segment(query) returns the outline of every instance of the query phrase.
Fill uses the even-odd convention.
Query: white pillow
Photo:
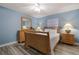
[[[52,31],[52,29],[46,29],[43,31],[48,32]]]
[[[53,32],[57,33],[57,30],[55,29],[46,29],[43,31],[48,32]]]

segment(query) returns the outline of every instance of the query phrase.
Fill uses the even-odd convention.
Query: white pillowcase
[[[43,31],[48,32],[53,32],[57,33],[57,30],[55,29],[46,29]]]

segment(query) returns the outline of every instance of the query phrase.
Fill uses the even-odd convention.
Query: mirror
[[[30,29],[28,28],[32,27],[32,20],[30,18],[24,17],[22,15],[21,20],[21,29]]]

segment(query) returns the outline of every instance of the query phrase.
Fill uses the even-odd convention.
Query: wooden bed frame
[[[51,52],[50,41],[49,32],[26,32],[25,35],[25,39],[26,37],[25,42],[25,47],[27,48],[31,47],[45,54],[52,54],[53,49]],[[47,35],[41,35],[36,33],[42,33]],[[57,43],[55,46],[56,48]]]

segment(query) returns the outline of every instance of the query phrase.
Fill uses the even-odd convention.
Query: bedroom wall
[[[65,12],[53,15],[49,15],[41,18],[34,18],[33,21],[33,26],[34,28],[37,24],[38,26],[38,23],[42,23],[42,27],[44,27],[46,25],[46,21],[49,20],[55,20],[55,18],[59,19],[57,21],[60,23],[58,24],[61,28],[62,27],[67,23],[73,24],[71,25],[75,28],[74,29],[73,31],[76,39],[76,43],[77,41],[79,44],[79,9],[76,10],[74,10],[67,12]]]
[[[16,38],[17,32],[20,28],[20,21],[19,21],[21,16],[27,16],[23,14],[9,9],[5,8],[0,6],[0,45],[3,44],[10,42],[16,41]],[[72,11],[66,12],[53,15],[49,15],[41,18],[38,18],[32,17],[32,27],[37,28],[35,27],[39,26],[39,24],[42,24],[40,26],[43,28],[45,25],[46,27],[46,22],[47,20],[51,20],[54,19],[55,21],[55,18],[60,19],[56,21],[59,21],[59,26],[61,27],[65,26],[63,25],[68,22],[72,24],[75,30],[74,31],[75,36],[76,40],[76,42],[78,42],[79,44],[79,10],[74,10]]]
[[[0,45],[3,44],[11,42],[16,41],[16,38],[17,32],[20,28],[20,17],[24,15],[25,14],[22,14],[18,12],[5,8],[0,6]]]
[[[67,23],[69,23],[74,27],[72,31],[72,32],[75,36],[75,39],[78,44],[79,42],[79,9],[75,10],[72,11],[59,14],[59,26],[62,27]]]
[[[39,18],[32,18],[32,27],[36,28],[38,25],[39,27],[40,23],[42,28],[48,25],[46,24],[47,22],[47,20],[52,20],[52,18],[55,22],[55,20],[60,18],[59,17],[58,15],[50,15],[45,17]],[[58,20],[57,21],[58,23]]]
[[[32,27],[35,28],[38,26],[40,25],[38,24],[42,24],[39,26],[44,27],[45,25],[45,18],[38,18],[32,17]]]

